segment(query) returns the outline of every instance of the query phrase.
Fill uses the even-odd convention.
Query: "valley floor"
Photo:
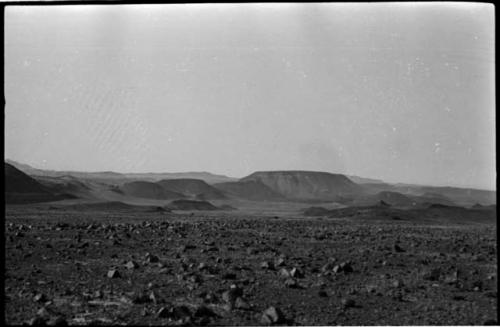
[[[195,214],[44,210],[12,206],[7,208],[5,223],[5,317],[7,324],[38,323],[98,324],[179,325],[257,325],[273,323],[291,325],[480,325],[497,322],[497,269],[496,224],[466,224],[456,225],[407,221],[285,217],[223,213]],[[271,306],[279,310],[263,316],[263,312]]]

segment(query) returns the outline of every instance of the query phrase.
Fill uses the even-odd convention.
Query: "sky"
[[[231,4],[8,6],[5,12],[5,157],[43,169],[88,171],[153,172],[205,171],[237,177],[264,170],[310,170],[357,175],[392,182],[474,187],[496,189],[494,18],[494,5],[477,3],[431,3],[315,4]]]

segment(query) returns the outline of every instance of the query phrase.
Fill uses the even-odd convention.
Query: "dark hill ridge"
[[[196,197],[202,199],[225,199],[226,197],[223,192],[212,186],[208,184],[202,180],[196,179],[182,178],[184,179],[172,179],[162,180],[156,183],[166,190],[183,194],[189,196]]]
[[[274,191],[262,183],[258,181],[252,180],[245,181],[241,180],[243,181],[214,184],[214,187],[233,197],[240,198],[248,200],[257,201],[284,201],[287,199],[280,194]]]
[[[242,182],[255,181],[263,184],[275,192],[289,199],[306,200],[325,200],[330,201],[346,195],[358,195],[364,192],[362,187],[352,181],[344,175],[323,172],[307,171],[267,171],[265,172],[256,172],[240,180]]]
[[[24,173],[13,166],[5,162],[5,192],[26,193],[51,193],[37,181]]]
[[[69,197],[64,195],[54,194],[37,181],[8,163],[5,163],[5,202],[13,204],[33,203],[42,202],[47,202],[60,200]]]
[[[131,196],[140,198],[155,199],[175,199],[186,198],[183,194],[167,190],[157,183],[141,181],[136,181],[123,184],[120,189],[125,194]]]

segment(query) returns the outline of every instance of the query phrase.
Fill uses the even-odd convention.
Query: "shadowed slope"
[[[34,179],[27,175],[10,164],[5,163],[5,199],[6,203],[27,203],[46,202],[59,200],[64,197],[53,195],[49,190]]]
[[[280,194],[274,191],[262,183],[258,181],[248,180],[250,181],[243,181],[215,184],[213,186],[231,196],[248,200],[259,201],[283,201],[287,199]]]
[[[226,197],[221,191],[214,187],[208,184],[202,180],[196,179],[189,179],[172,179],[162,180],[157,183],[164,189],[173,192],[184,194],[190,196],[195,196],[201,199],[225,199]]]
[[[134,182],[126,183],[122,185],[121,190],[124,194],[140,198],[155,199],[171,199],[186,198],[183,194],[166,190],[158,184],[152,182],[136,181]]]

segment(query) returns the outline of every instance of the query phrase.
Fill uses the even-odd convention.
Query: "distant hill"
[[[54,194],[37,181],[13,166],[5,162],[5,199],[6,203],[18,204],[25,203],[47,202],[59,200],[65,198],[64,196]]]
[[[352,181],[344,175],[310,171],[269,171],[267,172],[256,172],[240,180],[240,182],[245,182],[252,181],[259,182],[265,185],[275,192],[289,199],[302,200],[323,200],[330,201],[343,196],[363,193],[362,187]]]
[[[358,198],[353,201],[350,205],[361,206],[369,206],[378,204],[382,202],[390,205],[396,207],[411,207],[416,205],[417,201],[407,196],[397,192],[383,191],[376,194],[372,195],[363,196]]]
[[[226,197],[223,192],[213,186],[209,185],[205,181],[197,179],[189,179],[186,178],[182,179],[174,179],[162,180],[156,183],[166,190],[183,194],[188,196],[195,197],[205,200],[216,199],[225,199]]]
[[[456,204],[464,206],[471,206],[477,203],[484,205],[496,204],[496,191],[483,190],[467,188],[447,187],[424,186],[420,185],[408,184],[366,183],[367,184],[359,184],[367,194],[376,194],[385,191],[400,193],[410,197],[417,197],[417,202],[423,202],[447,204],[451,205]]]
[[[438,187],[408,184],[389,184],[375,179],[322,172],[306,171],[278,171],[256,172],[239,180],[225,176],[202,172],[170,173],[134,173],[58,171],[37,169],[8,159],[6,164],[29,176],[31,181],[21,178],[19,182],[11,182],[9,187],[23,189],[29,184],[31,188],[43,187],[32,194],[31,201],[45,201],[53,198],[47,195],[65,198],[77,198],[97,200],[127,201],[126,196],[151,199],[171,199],[188,197],[198,200],[206,200],[231,198],[259,201],[336,202],[346,205],[371,205],[383,201],[389,204],[398,202],[397,206],[406,206],[411,200],[424,207],[432,204],[455,205],[469,207],[477,203],[484,206],[496,205],[496,191],[451,187]],[[15,191],[6,191],[6,197],[13,201]]]
[[[44,176],[37,176],[36,180],[52,193],[70,194],[76,197],[81,198],[96,198],[92,193],[92,188],[86,183],[81,181],[75,177],[71,176],[52,177]]]
[[[136,181],[132,182],[126,183],[119,188],[123,193],[127,195],[139,198],[153,199],[157,199],[161,200],[166,199],[175,199],[186,198],[183,194],[171,191],[165,189],[160,185],[156,183],[143,181]]]
[[[169,173],[119,173],[107,171],[103,172],[88,172],[66,171],[43,170],[35,168],[29,165],[16,162],[12,160],[6,159],[6,162],[14,166],[20,170],[31,176],[58,177],[65,176],[72,176],[81,179],[87,179],[104,182],[115,183],[123,183],[131,181],[150,181],[155,182],[164,179],[189,178],[198,179],[202,180],[209,184],[236,181],[237,179],[222,175],[218,175],[206,172],[191,172]]]
[[[259,181],[251,180],[242,181],[223,183],[214,184],[214,187],[233,197],[256,201],[283,201],[287,199],[284,196],[274,191],[270,188]]]

